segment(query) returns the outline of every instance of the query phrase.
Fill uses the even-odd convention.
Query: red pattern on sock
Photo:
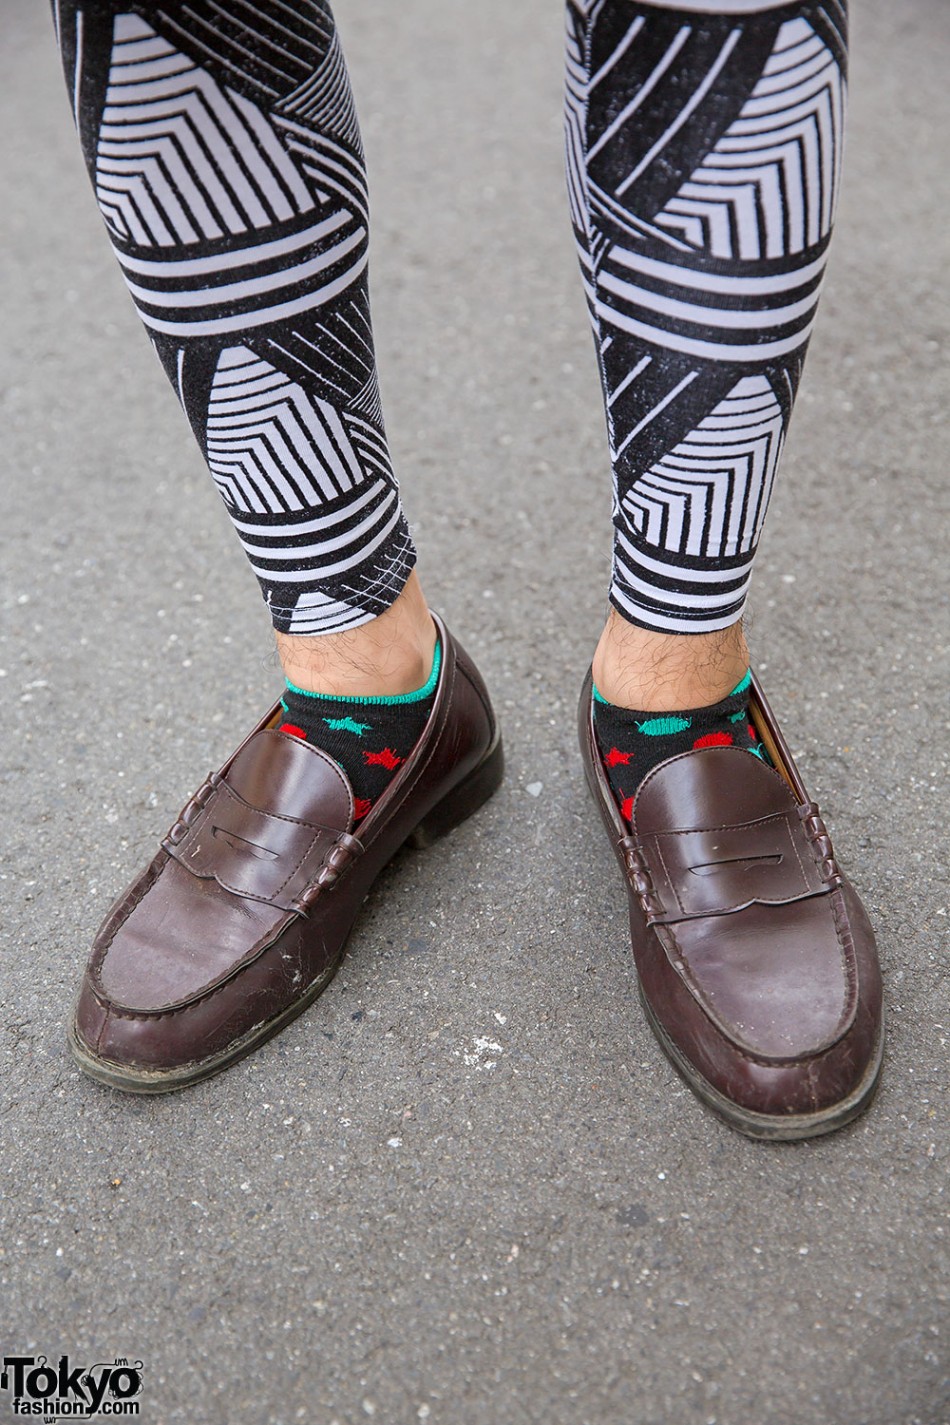
[[[711,747],[721,747],[734,745],[734,740],[730,734],[723,732],[714,732],[705,735],[695,740],[692,748],[697,749]]]
[[[306,739],[306,733],[302,728],[294,724],[288,723],[283,723],[279,726],[278,731],[296,737]]]
[[[593,721],[599,755],[616,804],[625,822],[632,824],[638,789],[657,766],[695,751],[719,748],[732,748],[756,755],[768,765],[770,761],[755,727],[750,709],[747,689],[729,695],[715,705],[657,716],[595,700],[593,704]]]
[[[354,820],[359,821],[365,817],[371,809],[372,803],[369,799],[359,798],[354,798]]]
[[[400,765],[405,760],[393,752],[390,748],[386,747],[379,752],[364,751],[364,760],[368,766],[379,765],[391,771]]]

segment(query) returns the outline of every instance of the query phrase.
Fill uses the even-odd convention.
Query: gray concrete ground
[[[77,1073],[64,1047],[64,1024],[89,941],[112,894],[131,876],[205,771],[220,760],[278,688],[265,613],[189,434],[132,312],[87,191],[43,4],[4,0],[0,68],[3,268],[3,894],[1,1347],[86,1364],[123,1355],[144,1361],[143,1421],[323,1425],[948,1425],[948,1260],[947,421],[950,10],[944,0],[862,0],[855,18],[853,122],[841,219],[823,313],[756,578],[752,622],[757,661],[877,924],[887,978],[890,1039],[883,1089],[869,1115],[829,1140],[779,1147],[748,1143],[703,1111],[662,1059],[637,1006],[619,880],[582,785],[572,725],[575,694],[603,612],[610,512],[601,411],[561,189],[559,4],[536,0],[338,0],[375,185],[374,291],[385,400],[429,592],[480,660],[503,715],[511,768],[504,789],[478,817],[430,852],[403,855],[381,878],[335,984],[311,1011],[250,1061],[186,1094],[145,1102],[98,1088]]]

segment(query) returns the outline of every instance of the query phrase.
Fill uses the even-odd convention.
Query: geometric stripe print
[[[612,602],[632,622],[675,633],[725,627],[740,616],[806,349],[815,322],[839,184],[844,117],[847,13],[843,0],[811,0],[779,7],[737,2],[685,5],[568,0],[565,115],[567,177],[572,219],[601,371],[615,488]]]
[[[713,558],[750,552],[757,542],[784,439],[783,412],[765,376],[743,378],[695,429],[639,478],[621,502],[644,541],[695,557]]]
[[[338,34],[334,31],[324,58],[313,73],[282,101],[282,110],[322,134],[341,139],[355,152],[361,152],[361,140],[358,123]]]
[[[199,257],[152,261],[117,252],[126,281],[144,323],[153,331],[174,337],[223,336],[296,317],[331,303],[355,283],[366,270],[367,229],[340,208],[310,224],[255,245]]]
[[[662,551],[649,556],[621,525],[616,528],[610,601],[628,621],[659,631],[671,633],[702,633],[727,628],[740,617],[749,588],[752,560],[735,570],[708,567],[703,571],[663,557]]]
[[[259,109],[246,98],[222,86],[134,14],[116,16],[110,75],[96,153],[96,188],[102,211],[114,235],[140,246],[169,247],[235,235],[290,220],[316,206],[306,186]]]
[[[272,516],[233,515],[236,530],[253,569],[261,583],[276,627],[295,634],[331,633],[354,627],[383,612],[401,590],[415,561],[415,553],[395,487],[385,480],[374,480],[319,510],[281,517],[279,525]]]
[[[302,510],[318,506],[362,484],[366,478],[343,419],[330,403],[311,396],[286,375],[244,347],[227,348],[220,356],[211,391],[207,424],[207,450],[210,469],[229,506],[237,510],[276,513]]]
[[[762,20],[728,25],[713,36],[683,15],[654,33],[647,16],[634,14],[587,84],[587,100],[613,78],[627,102],[587,104],[586,161],[592,209],[591,232],[580,235],[585,266],[593,260],[596,315],[610,326],[683,355],[714,361],[762,363],[787,357],[806,344],[814,323],[840,172],[845,82],[835,56],[801,15],[776,27],[772,42],[745,77],[737,68]],[[713,125],[717,85],[743,80],[749,90],[724,132],[703,134],[697,126],[700,113]],[[657,188],[678,165],[688,168],[689,176],[658,209]],[[578,107],[571,94],[569,57],[569,114]],[[654,101],[662,111],[658,120],[650,112]],[[593,130],[592,113],[605,125]],[[577,163],[569,149],[569,175]]]
[[[115,241],[126,280],[145,324],[154,332],[175,338],[227,336],[324,307],[359,280],[365,270],[367,240],[364,187],[359,160],[341,149],[336,154],[332,192],[312,191],[277,127],[249,98],[222,84],[134,15],[116,16],[108,87],[96,152],[97,196]],[[346,78],[338,50],[331,45],[329,77],[338,110],[347,118],[340,90]]]
[[[816,246],[831,230],[840,175],[846,82],[830,51],[804,18],[797,18],[783,24],[762,75],[738,116],[654,221],[692,246],[718,257],[750,259],[779,258]]]
[[[308,583],[343,575],[366,560],[394,529],[400,517],[398,497],[392,486],[381,480],[366,485],[358,492],[336,502],[332,508],[281,522],[279,526],[255,521],[253,515],[237,515],[234,522],[256,574],[291,585]]]
[[[398,596],[416,560],[384,435],[367,290],[368,205],[361,140],[347,72],[327,0],[55,0],[54,17],[88,168],[125,282],[187,413],[279,629],[308,634],[353,628],[384,612]]]
[[[701,271],[614,245],[606,251],[597,274],[596,315],[610,327],[669,350],[708,361],[761,363],[791,356],[808,341],[814,323],[825,265],[823,257],[795,268],[768,275],[750,275]]]

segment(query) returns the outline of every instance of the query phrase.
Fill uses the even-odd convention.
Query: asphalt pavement
[[[948,352],[950,348],[950,9],[944,0],[863,0],[855,7],[851,129],[840,218],[823,308],[754,582],[750,631],[757,665],[877,927],[886,977],[889,1042],[883,1086],[868,1115],[830,1138],[780,1147],[746,1141],[704,1111],[664,1061],[638,1006],[625,925],[625,894],[583,785],[573,726],[575,698],[605,609],[610,501],[602,413],[566,212],[561,160],[561,14],[557,0],[338,0],[338,17],[359,102],[373,191],[372,281],[384,403],[428,592],[482,666],[503,720],[510,767],[504,788],[478,816],[430,851],[402,854],[377,883],[337,979],[315,1007],[251,1059],[193,1090],[150,1102],[100,1088],[76,1071],[63,1039],[74,990],[99,919],[209,768],[216,767],[280,687],[265,611],[189,432],[132,310],[87,187],[44,4],[4,0],[0,45],[2,610],[2,960],[0,964],[0,1344],[5,1355],[142,1363],[141,1420],[157,1425],[949,1425],[948,1122]]]

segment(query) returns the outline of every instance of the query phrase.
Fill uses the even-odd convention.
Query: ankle
[[[379,617],[345,633],[313,636],[276,634],[278,656],[285,676],[292,685],[305,691],[344,696],[400,695],[413,692],[425,684],[432,670],[437,634],[417,577],[413,571],[397,601]]]
[[[654,632],[626,622],[612,609],[594,656],[593,671],[595,686],[605,699],[616,706],[646,711],[679,711],[713,705],[728,695],[744,676],[749,665],[749,651],[740,622],[709,634],[673,635]]]

